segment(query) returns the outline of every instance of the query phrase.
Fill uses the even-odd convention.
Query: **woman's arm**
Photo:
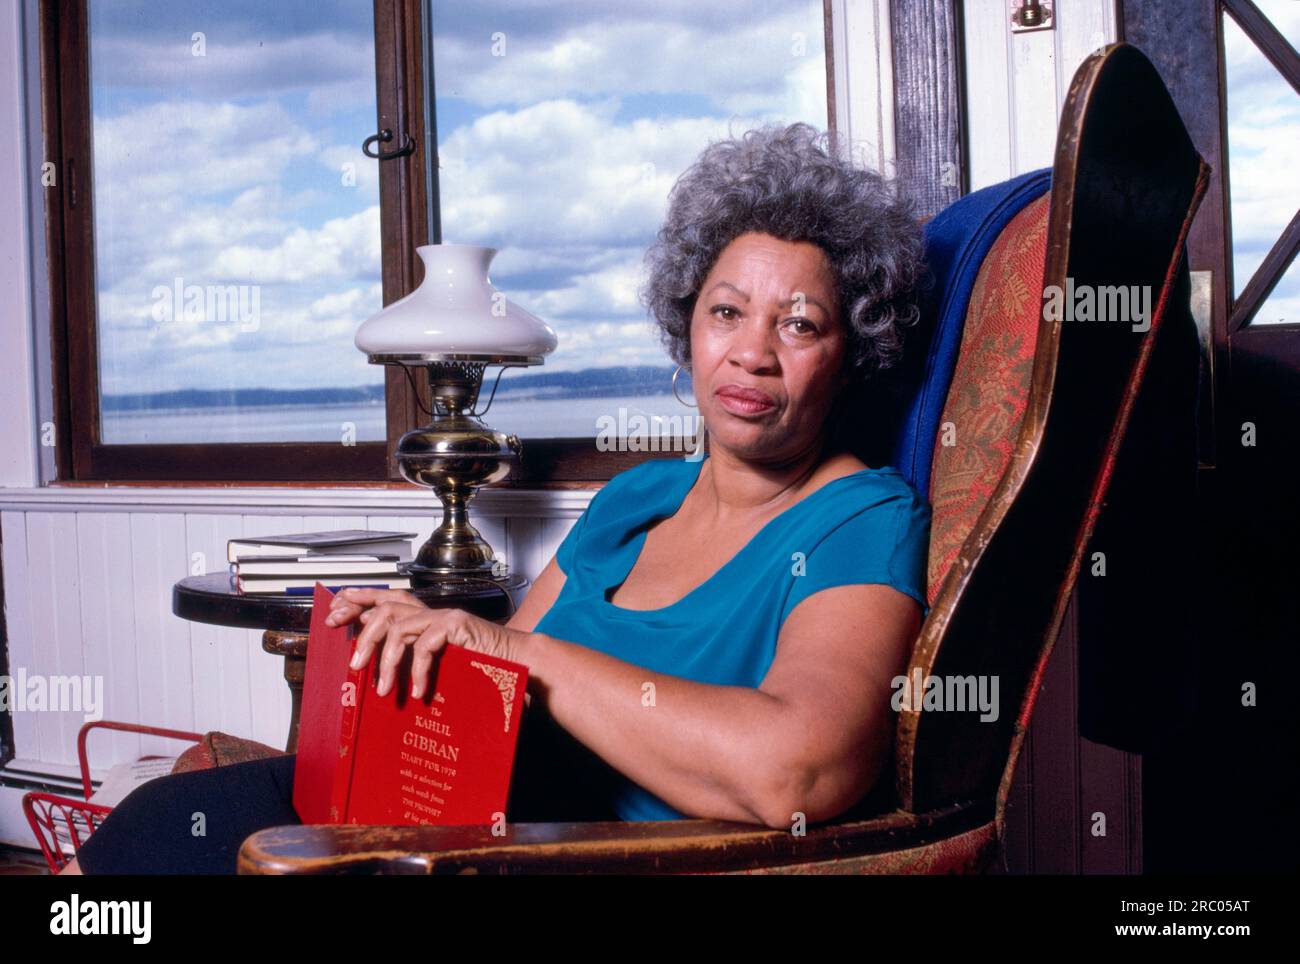
[[[583,646],[532,632],[520,652],[530,668],[530,686],[560,725],[615,768],[680,811],[696,816],[763,823],[774,828],[789,828],[798,812],[809,822],[827,819],[846,810],[869,790],[878,777],[892,737],[890,701],[892,679],[902,674],[922,615],[917,602],[889,586],[849,585],[823,590],[800,602],[784,623],[774,660],[759,688],[702,684],[650,671]]]
[[[542,700],[557,723],[616,769],[685,814],[789,827],[800,812],[808,822],[829,819],[850,807],[876,783],[893,731],[890,704],[892,679],[902,674],[921,619],[921,607],[904,593],[884,585],[845,585],[819,591],[800,602],[785,620],[771,667],[758,688],[703,684],[648,670],[576,643],[483,620],[459,610],[429,610],[401,604],[390,591],[347,589],[338,616],[344,622],[367,605],[382,604],[364,611],[354,659],[364,664],[376,647],[382,647],[379,692],[387,693],[406,645],[414,645],[413,695],[420,696],[435,654],[448,641],[528,665],[528,692]],[[538,620],[525,610],[533,596],[555,584],[560,573],[552,561],[520,610],[519,623],[535,625]]]
[[[511,617],[504,625],[509,628],[531,633],[535,626],[550,609],[560,594],[566,581],[566,576],[552,557],[528,591],[522,603]]]

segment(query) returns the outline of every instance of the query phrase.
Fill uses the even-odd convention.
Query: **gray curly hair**
[[[664,223],[645,257],[649,278],[639,292],[644,306],[659,324],[661,341],[676,364],[690,368],[690,322],[701,285],[723,249],[738,236],[751,230],[766,233],[784,240],[813,242],[823,249],[834,272],[839,302],[849,338],[850,381],[859,385],[895,364],[901,356],[904,329],[918,318],[913,289],[923,275],[923,241],[911,203],[896,197],[888,181],[875,172],[855,166],[828,145],[830,138],[806,123],[771,125],[748,131],[742,137],[711,143],[673,186]]]

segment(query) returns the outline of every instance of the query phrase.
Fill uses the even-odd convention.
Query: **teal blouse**
[[[912,597],[928,612],[925,589],[931,506],[893,467],[862,470],[827,483],[767,522],[732,559],[703,583],[670,606],[648,610],[624,609],[606,598],[629,576],[654,521],[675,515],[699,476],[704,459],[657,459],[640,463],[609,480],[595,495],[556,551],[556,562],[567,578],[558,598],[534,630],[591,648],[650,670],[708,684],[758,687],[772,663],[782,623],[799,602],[821,590],[847,584],[886,584]],[[613,795],[608,803],[622,820],[677,820],[685,815],[618,773],[600,785]]]

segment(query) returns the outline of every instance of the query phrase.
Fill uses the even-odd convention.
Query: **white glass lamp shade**
[[[491,285],[487,270],[498,249],[473,245],[439,244],[421,246],[416,249],[425,266],[424,279],[414,291],[368,318],[357,330],[354,340],[356,347],[374,360],[385,360],[393,356],[445,355],[496,356],[542,361],[540,357],[555,350],[558,337],[548,324],[507,299]]]

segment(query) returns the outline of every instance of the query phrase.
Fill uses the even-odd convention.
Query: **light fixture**
[[[487,366],[498,365],[503,368],[540,365],[557,344],[556,333],[541,320],[509,300],[493,287],[487,272],[496,248],[456,244],[433,244],[416,248],[425,268],[424,279],[414,291],[367,319],[359,328],[353,341],[372,363],[425,369],[432,399],[431,422],[401,436],[395,454],[402,476],[412,483],[432,488],[443,505],[443,519],[406,569],[414,586],[426,586],[463,576],[503,577],[506,569],[468,518],[468,506],[479,487],[507,478],[518,463],[523,448],[517,436],[496,432],[479,419],[487,411],[475,411]]]

